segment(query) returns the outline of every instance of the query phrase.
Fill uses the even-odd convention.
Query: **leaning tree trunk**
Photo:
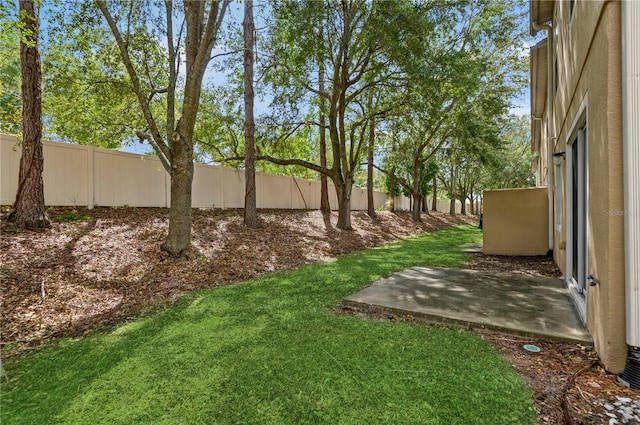
[[[254,228],[258,227],[257,205],[256,198],[255,165],[255,160],[254,137],[255,132],[254,109],[253,66],[253,57],[254,35],[255,28],[253,17],[253,0],[245,0],[243,29],[244,33],[244,78],[245,124],[245,198],[244,223],[247,227]]]
[[[41,72],[41,64],[38,49],[38,32],[39,26],[33,1],[27,0],[20,0],[19,5],[21,25],[21,37],[20,46],[23,108],[22,113],[23,126],[22,130],[23,135],[17,194],[12,211],[7,219],[15,222],[17,226],[35,229],[43,229],[50,228],[51,224],[45,206],[43,176],[44,161],[42,139]]]

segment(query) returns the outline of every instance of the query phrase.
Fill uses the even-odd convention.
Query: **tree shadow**
[[[355,231],[340,231],[331,225],[332,215],[316,211],[260,210],[262,228],[250,229],[243,225],[241,210],[193,210],[192,236],[198,254],[190,260],[172,258],[160,250],[167,224],[167,210],[150,208],[97,208],[80,212],[91,219],[85,223],[59,223],[53,238],[70,237],[64,243],[43,248],[48,235],[15,234],[3,235],[2,244],[2,264],[2,289],[5,300],[1,317],[3,330],[2,339],[3,356],[13,356],[28,348],[58,337],[84,334],[97,327],[108,328],[129,317],[173,303],[183,294],[196,289],[220,286],[242,281],[280,270],[326,261],[334,257],[397,240],[410,234],[433,230],[449,224],[436,218],[433,225],[417,225],[412,223],[409,215],[397,214],[391,219],[380,214],[374,220],[363,212],[352,213]],[[41,296],[41,284],[44,280],[46,297]],[[362,264],[364,269],[372,265]]]

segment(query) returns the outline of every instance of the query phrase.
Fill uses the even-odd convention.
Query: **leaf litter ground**
[[[196,255],[190,260],[175,260],[159,249],[168,229],[168,210],[157,208],[53,208],[48,212],[53,219],[53,228],[45,233],[19,230],[3,220],[1,225],[2,237],[0,243],[1,343],[3,360],[10,360],[54,338],[79,335],[110,327],[133,316],[144,314],[170,304],[187,291],[231,284],[274,271],[325,261],[340,255],[391,242],[412,235],[436,231],[452,225],[476,223],[474,218],[436,213],[423,216],[423,223],[413,223],[409,213],[379,212],[374,220],[363,212],[352,212],[353,231],[336,230],[337,214],[324,215],[318,211],[260,210],[261,228],[249,229],[243,225],[242,210],[193,210],[192,239]],[[478,331],[481,336],[493,344],[525,377],[534,393],[540,424],[610,424],[603,404],[613,404],[617,396],[637,397],[637,392],[621,389],[615,383],[615,377],[604,371],[590,347],[530,339],[486,331]],[[520,273],[559,277],[560,273],[553,261],[543,257],[506,257],[471,254],[469,268],[481,270]],[[521,348],[528,342],[541,347],[541,353],[532,355]]]

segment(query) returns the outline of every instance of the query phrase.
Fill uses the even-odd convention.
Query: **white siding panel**
[[[355,200],[355,207],[352,207],[352,210],[367,210],[367,194],[366,189],[360,188],[354,188],[352,192],[352,199]]]
[[[302,179],[296,179],[292,181],[292,204],[291,208],[296,209],[315,209],[319,208],[320,192],[320,183]]]
[[[338,203],[337,196],[334,184],[330,182],[328,182],[328,193],[330,208],[333,210],[338,210]]]
[[[386,207],[389,198],[387,194],[382,192],[374,192],[374,200],[375,210],[387,208]]]

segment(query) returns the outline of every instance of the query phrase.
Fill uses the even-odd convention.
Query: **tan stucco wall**
[[[556,26],[560,29],[558,39],[558,90],[554,103],[556,152],[565,152],[574,135],[572,128],[583,104],[586,117],[588,186],[587,192],[587,243],[588,247],[587,274],[592,274],[600,284],[587,288],[587,325],[594,339],[595,347],[606,368],[617,374],[624,369],[626,357],[625,326],[624,221],[622,146],[622,99],[620,4],[616,2],[589,2],[577,2],[573,18],[569,18],[568,2],[556,2]],[[555,230],[554,247],[555,258],[566,276],[567,203],[565,198],[561,228]],[[566,157],[561,164],[566,183]]]
[[[483,250],[485,254],[502,255],[545,255],[548,250],[548,205],[547,188],[529,188],[527,189],[514,189],[485,191],[483,197]]]

